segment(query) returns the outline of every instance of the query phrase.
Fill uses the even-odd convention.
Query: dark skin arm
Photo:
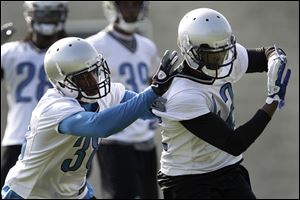
[[[270,117],[272,117],[277,108],[278,104],[278,101],[275,101],[270,104],[266,104],[266,102],[261,109],[265,111],[269,116]]]

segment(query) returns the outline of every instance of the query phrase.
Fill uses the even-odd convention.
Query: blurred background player
[[[274,46],[251,49],[246,48],[237,42],[230,25],[226,18],[220,13],[212,9],[206,8],[199,8],[191,11],[181,18],[178,28],[178,45],[184,58],[182,64],[183,72],[175,77],[167,93],[162,96],[167,99],[166,112],[153,110],[153,113],[162,118],[162,137],[163,151],[161,157],[161,167],[157,177],[166,199],[250,199],[256,198],[252,190],[248,170],[240,164],[243,160],[243,153],[258,138],[270,121],[277,107],[281,108],[284,104],[286,90],[291,73],[290,69],[284,74],[287,61],[285,53],[280,49]],[[249,121],[236,128],[234,116],[234,98],[233,85],[246,73],[258,73],[268,72],[266,103],[257,111]]]
[[[3,156],[1,162],[1,187],[2,187],[9,169],[14,165],[21,151],[21,145],[25,140],[24,136],[28,128],[32,111],[43,94],[51,85],[46,77],[43,65],[44,57],[47,50],[54,42],[61,38],[65,37],[65,23],[68,13],[68,3],[65,1],[24,1],[24,14],[25,20],[28,26],[28,32],[23,40],[10,42],[1,45],[1,80],[4,78],[7,88],[7,100],[9,108],[7,119],[7,124],[4,137],[1,144],[3,149]]]
[[[111,71],[111,77],[113,81],[123,83],[127,89],[130,89],[136,92],[140,92],[148,86],[150,77],[155,73],[155,69],[159,62],[159,58],[156,45],[149,39],[137,33],[138,32],[150,35],[151,26],[146,23],[149,1],[105,1],[103,4],[104,13],[110,23],[105,29],[86,39],[100,51],[106,59]],[[138,119],[137,121],[119,133],[102,140],[99,148],[98,159],[100,167],[102,189],[105,198],[145,198],[153,199],[158,198],[157,184],[156,180],[157,168],[157,157],[154,139],[156,121],[145,121]],[[143,31],[146,27],[147,31]]]

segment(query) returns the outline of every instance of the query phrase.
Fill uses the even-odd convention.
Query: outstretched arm
[[[142,115],[148,111],[153,103],[157,98],[159,96],[163,95],[168,89],[174,77],[180,71],[176,68],[175,64],[177,60],[177,52],[166,51],[159,66],[157,71],[153,77],[151,86],[133,97],[129,94],[124,100],[129,99],[128,101],[96,113],[92,112],[80,112],[66,118],[59,124],[58,131],[62,133],[79,136],[96,137],[107,137],[120,131],[127,127]]]
[[[121,103],[123,103],[129,100],[137,95],[137,93],[133,91],[127,90],[126,89],[125,94],[122,100],[121,99]],[[150,110],[150,109],[146,111],[140,118],[144,120],[149,119],[158,118],[154,115],[153,115],[151,111]],[[160,99],[158,97],[153,103],[154,105],[156,101]]]
[[[78,136],[97,137],[107,137],[122,130],[132,123],[137,119],[149,109],[151,105],[158,96],[149,87],[148,89],[125,102],[120,104],[104,110],[97,113],[93,112],[80,112],[68,117],[61,122],[58,129],[62,133],[69,134]]]

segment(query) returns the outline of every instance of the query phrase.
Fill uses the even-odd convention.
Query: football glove
[[[162,96],[168,89],[173,79],[182,69],[180,66],[175,65],[178,59],[177,52],[175,51],[171,52],[170,50],[166,50],[160,63],[160,65],[157,71],[152,78],[152,82],[151,86],[153,90],[157,95]]]
[[[271,56],[268,60],[268,80],[267,84],[268,92],[268,96],[266,100],[266,104],[270,104],[274,101],[278,101],[278,106],[280,110],[284,105],[285,103],[285,99],[286,89],[290,78],[291,72],[291,71],[292,70],[288,69],[282,83],[282,78],[286,65],[287,61],[286,57],[283,52],[278,50],[275,45],[275,54]]]

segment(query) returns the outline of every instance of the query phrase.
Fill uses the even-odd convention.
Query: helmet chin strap
[[[86,103],[93,103],[97,102],[98,98],[97,99],[97,94],[92,96],[88,96],[91,98],[86,98],[83,94],[82,96],[82,92],[86,95],[83,91],[81,92],[79,92],[79,94],[77,98],[79,101]],[[93,98],[95,99],[92,99]]]

